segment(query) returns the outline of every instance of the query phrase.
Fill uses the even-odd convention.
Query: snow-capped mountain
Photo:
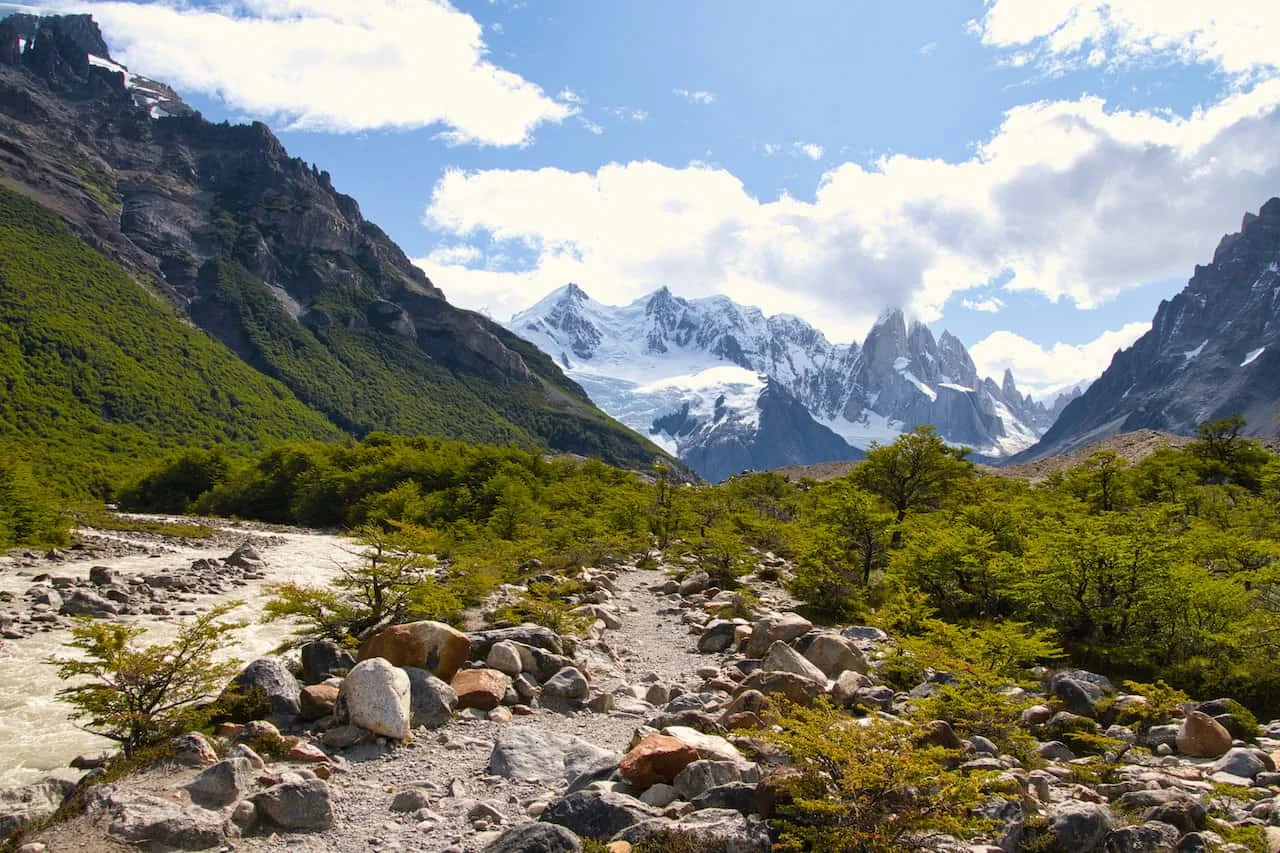
[[[924,324],[907,324],[900,310],[884,314],[861,344],[832,344],[822,333],[794,315],[765,316],[759,309],[740,305],[723,296],[683,300],[665,287],[628,305],[614,308],[593,300],[578,286],[570,283],[512,319],[508,327],[549,354],[606,412],[663,445],[708,478],[720,478],[736,470],[852,458],[872,441],[888,441],[920,424],[934,424],[948,441],[973,447],[980,453],[1001,457],[1032,445],[1052,420],[1048,408],[1021,394],[1007,372],[1001,385],[980,377],[962,342],[945,331],[938,340]]]
[[[1033,459],[1060,453],[1118,432],[1146,428],[1191,434],[1200,423],[1239,413],[1245,417],[1250,435],[1273,435],[1280,406],[1280,198],[1271,198],[1256,214],[1245,213],[1240,232],[1223,237],[1208,266],[1197,265],[1184,291],[1159,305],[1150,330],[1129,348],[1116,353],[1109,367],[1080,397],[1069,404],[1041,442],[1018,458]]]

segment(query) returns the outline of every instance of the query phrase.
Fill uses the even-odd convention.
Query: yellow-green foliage
[[[781,806],[775,823],[781,834],[781,850],[842,851],[849,853],[886,853],[925,848],[927,838],[945,835],[967,838],[983,827],[971,817],[971,810],[981,802],[981,775],[969,776],[954,769],[957,753],[939,747],[922,745],[917,725],[874,718],[855,720],[822,703],[812,708],[789,706],[770,716],[772,727],[762,735],[791,756],[801,774],[784,786],[791,802]]]
[[[68,540],[69,520],[58,512],[54,497],[38,484],[25,465],[0,458],[0,549],[18,545],[62,545]]]

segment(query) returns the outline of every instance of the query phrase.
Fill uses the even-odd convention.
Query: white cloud
[[[766,200],[751,195],[738,177],[723,168],[694,164],[680,168],[649,162],[611,163],[589,173],[553,169],[450,172],[435,185],[426,223],[454,240],[509,242],[529,265],[477,278],[464,269],[431,271],[452,298],[523,306],[566,281],[577,281],[602,300],[620,304],[666,282],[689,296],[721,292],[771,311],[788,311],[812,317],[835,339],[857,338],[881,309],[899,305],[932,322],[952,295],[1000,279],[1008,289],[1033,291],[1088,308],[1140,284],[1189,276],[1195,263],[1208,261],[1219,238],[1280,188],[1280,79],[1188,115],[1109,110],[1099,98],[1031,104],[1008,111],[998,129],[963,162],[886,155],[869,166],[846,162],[824,173],[811,201],[786,195]]]
[[[1150,328],[1150,323],[1134,322],[1115,330],[1108,331],[1091,341],[1077,345],[1059,342],[1049,347],[1043,347],[1011,331],[997,331],[968,348],[981,376],[1002,376],[1005,369],[1012,369],[1020,389],[1037,397],[1050,397],[1081,383],[1092,381],[1107,368],[1115,352],[1131,345]]]
[[[235,3],[198,9],[179,0],[149,2],[79,2],[75,0],[47,0],[41,5],[92,12],[108,36],[115,56],[134,70],[164,80],[179,89],[220,98],[237,111],[299,129],[350,132],[382,128],[442,127],[447,141],[494,145],[526,144],[538,124],[560,122],[577,112],[573,104],[550,99],[539,86],[489,60],[480,23],[442,0],[239,0]]]
[[[936,41],[931,41],[916,49],[919,55],[927,57],[932,55],[937,50],[938,44]]]
[[[441,246],[432,251],[424,263],[453,266],[469,266],[482,259],[484,255],[479,248],[463,244]]]
[[[571,104],[581,104],[585,102],[580,94],[569,88],[565,88],[560,91],[556,97],[560,101]]]
[[[604,132],[604,128],[599,124],[582,116],[578,116],[578,120],[584,128],[594,135],[602,135]]]
[[[776,154],[781,150],[782,146],[778,144],[770,143],[766,143],[762,145],[762,149],[767,156],[772,156]]]
[[[966,309],[986,313],[997,313],[1005,307],[1005,302],[997,297],[988,297],[975,299],[965,298],[961,300],[961,306]]]
[[[607,108],[606,112],[621,120],[635,122],[641,122],[646,121],[649,117],[649,113],[643,109],[632,107],[621,106]]]
[[[798,153],[815,161],[822,159],[824,152],[823,146],[814,143],[796,142],[793,147]]]
[[[706,105],[714,102],[716,98],[715,94],[711,92],[703,90],[691,90],[680,88],[672,89],[673,93],[691,103]]]
[[[1280,5],[1260,0],[1046,0],[991,0],[982,20],[971,25],[988,46],[1019,49],[1030,52],[1051,63],[1069,66],[1084,64],[1094,66],[1108,62],[1126,63],[1162,57],[1184,62],[1213,64],[1228,74],[1244,77],[1273,74],[1280,69],[1276,46],[1280,41]]]

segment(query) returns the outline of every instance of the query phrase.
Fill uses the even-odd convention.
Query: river
[[[95,753],[112,747],[112,742],[81,730],[69,717],[70,707],[55,695],[64,686],[49,658],[66,653],[70,632],[60,628],[19,640],[7,640],[0,649],[0,789],[26,784],[51,775],[74,779],[81,773],[67,766],[73,757],[83,753]],[[293,630],[287,623],[261,623],[264,584],[289,581],[323,584],[335,576],[340,565],[356,562],[351,540],[328,534],[272,531],[270,535],[283,540],[281,544],[258,548],[266,564],[265,580],[253,581],[225,595],[198,597],[204,608],[225,600],[244,600],[231,616],[249,622],[224,653],[247,661],[273,651]],[[91,565],[107,565],[124,575],[153,573],[167,566],[181,566],[201,558],[225,558],[232,550],[224,545],[220,547],[172,547],[160,559],[143,554],[58,565],[56,569],[40,568],[58,575],[86,577]],[[136,616],[132,621],[148,628],[142,642],[162,642],[172,638],[183,619]],[[0,588],[21,596],[31,584],[30,572],[0,571]],[[128,534],[93,533],[132,542]],[[244,533],[262,533],[247,528]]]

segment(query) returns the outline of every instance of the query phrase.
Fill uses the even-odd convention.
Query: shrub
[[[74,717],[86,720],[85,730],[119,742],[125,756],[202,725],[208,720],[208,709],[198,709],[197,704],[218,693],[237,668],[236,660],[217,662],[215,656],[230,632],[245,625],[222,618],[241,602],[229,602],[183,626],[170,643],[139,647],[134,642],[146,629],[136,626],[81,619],[72,629],[70,647],[83,653],[78,659],[55,658],[61,679],[89,679],[85,682],[58,691],[75,708]]]

